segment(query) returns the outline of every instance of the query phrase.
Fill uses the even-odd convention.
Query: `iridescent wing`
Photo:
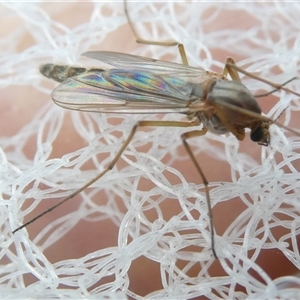
[[[126,69],[144,71],[150,71],[155,74],[161,75],[165,75],[174,76],[182,78],[197,78],[197,83],[201,82],[207,78],[210,73],[203,69],[188,66],[181,64],[153,59],[140,56],[133,55],[115,52],[103,51],[92,51],[81,54],[84,56],[97,60],[114,67],[120,69]]]
[[[103,71],[91,71],[69,78],[56,88],[52,93],[52,97],[56,104],[65,108],[84,111],[101,112],[140,113],[165,113],[170,112],[187,113],[189,110],[188,105],[198,99],[192,95],[195,84],[188,81],[186,73],[190,74],[203,74],[203,70],[172,63],[152,60],[151,59],[118,53],[106,52],[89,52],[89,54],[94,53],[98,55],[103,54],[105,55],[100,59],[114,66],[122,67],[122,69],[114,69]],[[135,64],[136,68],[132,68]],[[177,73],[173,76],[169,75]]]

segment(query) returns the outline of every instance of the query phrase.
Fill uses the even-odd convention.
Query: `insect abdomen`
[[[75,67],[63,65],[49,64],[49,63],[40,66],[40,73],[42,74],[46,77],[54,80],[58,82],[62,82],[67,78],[76,76],[86,72],[93,71],[103,71],[103,69],[90,69],[79,67]]]

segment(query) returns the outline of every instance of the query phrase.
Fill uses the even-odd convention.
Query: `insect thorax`
[[[214,133],[219,134],[230,132],[234,134],[238,140],[243,140],[245,135],[245,128],[249,128],[251,132],[250,136],[251,140],[263,145],[268,145],[270,137],[268,129],[270,124],[267,120],[263,120],[261,116],[261,109],[255,98],[247,88],[240,82],[214,78],[212,78],[202,83],[198,89],[194,89],[195,96],[197,96],[197,90],[202,92],[198,95],[203,100],[203,109],[199,110],[196,115],[207,129]]]

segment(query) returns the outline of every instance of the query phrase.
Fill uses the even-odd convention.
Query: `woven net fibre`
[[[217,260],[212,256],[209,222],[205,195],[201,179],[182,145],[180,135],[188,129],[159,127],[139,129],[114,168],[91,186],[62,206],[14,234],[13,230],[79,188],[101,171],[114,157],[136,122],[140,120],[185,120],[181,114],[154,115],[85,113],[63,109],[52,103],[50,93],[57,84],[42,76],[38,71],[41,64],[50,63],[100,67],[99,62],[82,57],[81,53],[92,50],[116,51],[181,63],[177,47],[138,45],[124,15],[123,2],[69,2],[60,3],[23,3],[9,2],[1,4],[0,52],[1,129],[1,197],[1,298],[56,299],[80,298],[95,299],[223,299],[290,299],[299,297],[300,280],[297,274],[300,264],[297,236],[300,229],[299,135],[276,125],[270,126],[271,144],[266,148],[250,141],[248,132],[244,141],[238,142],[232,134],[220,135],[208,133],[203,137],[189,139],[190,144],[209,182],[213,210]],[[174,40],[184,43],[190,65],[221,73],[227,55],[232,56],[240,67],[275,82],[282,83],[299,75],[300,32],[299,17],[300,3],[216,2],[153,2],[128,2],[130,15],[141,37],[158,41]],[[265,115],[291,128],[299,128],[299,96],[280,90],[258,100]],[[273,90],[269,85],[241,75],[242,81],[254,95]],[[292,90],[300,92],[300,80],[294,80],[286,86]]]

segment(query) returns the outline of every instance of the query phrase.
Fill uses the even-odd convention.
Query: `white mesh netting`
[[[208,133],[205,137],[189,140],[210,183],[218,261],[212,256],[209,223],[202,181],[181,145],[180,134],[187,130],[176,128],[151,128],[138,131],[115,168],[77,197],[13,235],[13,230],[81,186],[103,169],[114,156],[136,121],[143,119],[179,120],[184,117],[175,114],[162,116],[140,115],[110,115],[73,112],[58,107],[51,101],[50,92],[57,85],[38,73],[39,64],[50,62],[80,65],[97,66],[97,61],[80,58],[81,53],[90,50],[111,50],[180,62],[177,48],[136,45],[124,15],[123,3],[1,3],[0,71],[1,101],[1,229],[1,298],[84,298],[139,299],[143,298],[172,299],[234,299],[286,299],[299,298],[300,280],[297,275],[300,265],[297,237],[300,229],[300,136],[275,125],[271,126],[271,146],[263,147],[249,141],[249,134],[241,144],[231,135],[219,136]],[[238,65],[276,82],[284,82],[299,74],[300,42],[299,3],[146,3],[129,3],[129,11],[140,35],[144,38],[156,40],[176,40],[185,44],[190,65],[220,71],[227,55],[233,56]],[[283,112],[278,121],[289,127],[299,128],[300,99],[292,94],[280,91],[259,100],[264,112],[274,120]],[[255,93],[272,89],[260,82],[244,78],[243,82]],[[287,87],[300,92],[300,80],[294,80]]]

